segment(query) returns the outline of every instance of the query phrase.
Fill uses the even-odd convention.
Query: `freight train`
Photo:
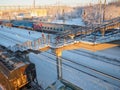
[[[14,53],[6,49],[5,47],[1,46],[0,47],[0,90],[21,90],[22,87],[30,84],[33,82],[36,82],[36,72],[35,65],[29,61],[30,60],[26,57],[28,56],[22,55],[24,54],[19,52]]]

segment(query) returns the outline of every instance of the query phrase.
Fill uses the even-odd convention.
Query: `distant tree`
[[[120,0],[111,0],[111,3],[110,1],[109,5],[113,5],[120,6]]]

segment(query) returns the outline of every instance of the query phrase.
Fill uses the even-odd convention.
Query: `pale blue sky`
[[[59,4],[73,5],[78,5],[83,4],[81,5],[92,3],[96,3],[99,1],[97,0],[36,0],[36,5],[42,5],[55,4],[59,2]],[[0,5],[33,5],[32,2],[33,4],[33,0],[0,0]],[[112,0],[107,0],[108,2]],[[101,0],[103,1],[105,0]]]

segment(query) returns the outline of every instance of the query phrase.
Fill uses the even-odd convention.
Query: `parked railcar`
[[[56,23],[52,24],[54,23],[41,22],[36,22],[38,23],[34,23],[34,30],[36,30],[46,32],[54,32],[54,33],[66,31],[64,30],[68,29],[64,26],[66,25],[60,24],[54,24]]]
[[[11,22],[13,27],[17,27],[21,28],[28,29],[32,30],[33,28],[34,22],[27,20],[12,20]]]
[[[53,33],[64,32],[70,29],[71,27],[71,25],[59,24],[54,23],[40,22],[36,22],[28,20],[15,20],[11,21],[13,27],[17,27],[22,28],[33,30],[44,32],[52,32]]]
[[[29,84],[35,81],[36,81],[36,74],[35,65],[28,60],[25,56],[21,56],[20,54],[11,52],[12,51],[5,50],[7,49],[0,46],[0,90],[19,90],[24,86]]]

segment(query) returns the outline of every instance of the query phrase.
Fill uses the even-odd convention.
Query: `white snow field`
[[[119,69],[120,71],[120,62],[114,60],[114,58],[113,58],[109,59],[109,56],[107,60],[106,56],[102,57],[99,57],[102,55],[94,53],[93,55],[84,50],[74,50],[70,51],[67,51],[63,52],[63,58],[73,61],[76,63],[73,67],[75,68],[74,69],[68,66],[65,67],[69,70],[71,71],[67,71],[72,75],[67,76],[69,75],[65,74],[67,70],[64,70],[63,77],[64,78],[68,80],[69,80],[75,84],[76,84],[85,90],[119,90],[120,88],[120,76],[119,71],[120,73]],[[119,63],[119,65],[117,65],[114,63],[113,62],[116,62]],[[72,80],[72,76],[75,76],[77,77],[74,77]],[[109,61],[113,59],[113,61],[112,63],[111,61]],[[77,69],[75,69],[76,66]],[[71,68],[72,70],[70,70]],[[75,73],[72,73],[73,72]]]
[[[43,41],[42,33],[33,31],[29,31],[24,29],[15,28],[5,27],[4,25],[3,29],[0,25],[0,45],[2,45],[9,48],[10,50],[15,51],[19,50],[23,51],[27,49],[38,49],[44,47],[46,45],[48,45],[47,36],[48,35],[44,33],[44,38],[46,38],[45,44]]]
[[[84,90],[120,90],[120,47],[117,47],[97,52],[92,52],[85,50],[81,49],[68,51],[63,51],[62,56],[62,71],[63,79],[64,79],[83,89]],[[41,47],[45,45],[42,40],[42,33],[33,31],[29,31],[24,29],[11,28],[5,27],[1,28],[0,26],[0,45],[10,48],[15,50],[18,49],[17,45],[21,45],[22,49],[26,49],[28,48],[35,49],[40,48],[36,46],[41,46]],[[31,62],[35,63],[37,72],[37,78],[39,82],[42,86],[43,88],[47,88],[50,85],[57,80],[57,74],[56,61],[56,57],[52,52],[50,49],[49,51],[38,54],[30,53],[29,56]],[[34,43],[34,41],[37,41],[37,44]],[[38,42],[39,38],[41,42]],[[54,37],[54,35],[52,38],[53,41]],[[47,37],[47,34],[44,35]]]
[[[64,21],[62,20],[55,20],[51,22],[53,23],[64,24],[73,25],[77,25],[84,26],[85,25],[84,22],[83,23],[81,18],[75,18],[73,19],[68,19]]]
[[[46,88],[50,85],[57,80],[57,75],[56,62],[54,61],[53,63],[52,59],[48,58],[49,57],[44,56],[41,54],[38,55],[31,53],[29,55],[31,62],[35,63],[37,72],[37,77],[39,84],[41,84],[43,88]]]
[[[84,90],[120,90],[120,62],[118,62],[120,60],[118,57],[115,61],[113,56],[109,60],[108,54],[108,56],[104,56],[98,52],[91,52],[84,50],[79,49],[79,50],[64,51],[62,55],[62,62],[63,60],[62,67],[62,71],[63,79],[64,79],[76,85]],[[50,51],[46,51],[48,52],[43,52],[39,54],[32,54],[34,53],[29,54],[31,62],[35,63],[36,65],[37,72],[37,76],[39,83],[43,85],[44,88],[48,87],[48,85],[49,85],[56,81],[57,77],[56,62],[56,56]],[[120,48],[116,50],[118,51],[117,52],[120,50]],[[113,49],[111,49],[114,51],[117,51]],[[114,60],[111,62],[112,58]],[[109,51],[109,48],[108,50],[105,51]],[[111,52],[107,53],[110,54]],[[104,58],[107,57],[108,57],[108,58]],[[101,52],[102,54],[102,51]],[[118,58],[118,61],[117,60]],[[117,65],[116,63],[117,62]]]
[[[78,37],[73,40],[74,39],[67,39],[69,40],[62,39],[58,40],[54,37],[56,37],[56,35],[43,33],[40,32],[30,31],[24,29],[12,28],[3,26],[5,27],[2,27],[0,25],[0,34],[1,40],[0,44],[4,46],[9,48],[10,50],[14,51],[14,52],[19,50],[22,51],[29,49],[34,49],[36,50],[46,46],[55,47],[53,48],[58,47],[59,47],[72,43],[80,42],[85,43],[92,44],[97,43],[95,44],[100,43],[109,42],[111,41],[118,40],[120,39],[120,35],[119,31],[120,31],[119,29],[114,32],[113,33],[115,34],[109,33],[107,33],[111,35],[109,35],[103,36],[105,37],[100,36],[96,36],[96,40],[94,43],[94,35],[90,34],[92,35],[87,35],[83,38],[81,40],[81,37]],[[49,39],[48,37],[49,34]]]

